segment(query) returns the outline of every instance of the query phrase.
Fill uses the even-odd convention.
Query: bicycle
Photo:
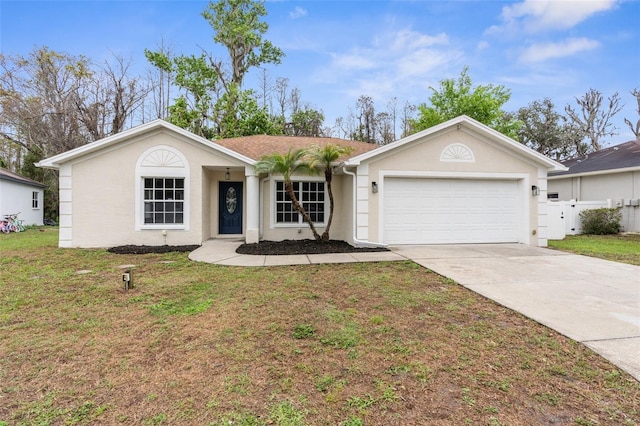
[[[21,232],[25,230],[25,228],[23,224],[23,220],[17,219],[20,213],[6,215],[2,223],[2,232],[7,233],[12,232]]]

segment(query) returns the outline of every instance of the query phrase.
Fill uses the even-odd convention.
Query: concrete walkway
[[[201,247],[190,253],[189,258],[192,260],[230,266],[275,266],[330,263],[345,263],[368,262],[390,261],[407,260],[401,255],[390,251],[384,252],[349,253],[299,255],[279,255],[275,256],[255,255],[242,255],[234,252],[243,242],[235,240],[207,240]]]
[[[559,332],[564,335],[585,345],[640,380],[640,267],[541,248],[512,244],[407,246],[391,247],[391,252],[281,256],[248,256],[234,253],[241,241],[210,240],[189,255],[192,260],[231,266],[266,266],[383,261],[411,260],[476,292]]]

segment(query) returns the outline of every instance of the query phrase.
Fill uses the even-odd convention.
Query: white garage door
[[[384,185],[383,228],[384,242],[390,244],[429,244],[518,242],[520,218],[518,186],[517,181],[444,179],[386,178]]]

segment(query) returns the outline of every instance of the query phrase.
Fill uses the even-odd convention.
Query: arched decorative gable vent
[[[180,168],[186,167],[182,158],[173,150],[165,148],[158,148],[146,153],[140,164],[141,167],[157,167]]]
[[[447,162],[474,162],[475,160],[473,153],[466,145],[460,143],[456,143],[447,146],[442,152],[440,159],[440,161]]]

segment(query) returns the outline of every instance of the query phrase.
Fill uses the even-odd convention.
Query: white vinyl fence
[[[581,233],[581,224],[579,215],[581,211],[588,209],[607,208],[620,208],[622,215],[621,225],[624,232],[640,232],[640,199],[622,200],[613,201],[609,199],[602,201],[550,201],[547,203],[548,225],[548,239],[553,240],[561,240],[567,235],[575,235]]]
[[[547,203],[548,231],[549,234],[548,239],[553,240],[560,240],[564,239],[566,235],[575,235],[581,233],[581,223],[579,215],[581,211],[590,209],[607,208],[612,208],[613,204],[611,200],[599,201],[578,201],[571,200],[569,201],[550,201]]]

